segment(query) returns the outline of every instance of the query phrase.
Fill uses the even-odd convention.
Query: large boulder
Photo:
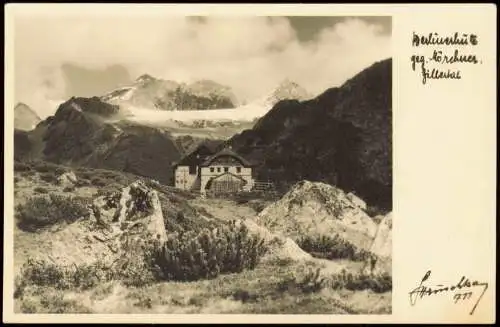
[[[367,206],[366,202],[351,192],[348,192],[346,196],[349,200],[361,209],[365,211],[366,211],[367,207]]]
[[[262,260],[263,261],[287,260],[294,261],[308,260],[313,259],[311,255],[303,250],[290,238],[278,233],[274,233],[265,228],[260,226],[250,219],[239,222],[246,226],[251,234],[255,234],[262,238],[266,242],[268,249]]]
[[[51,232],[51,251],[41,256],[57,264],[68,266],[85,263],[90,264],[100,262],[109,268],[116,268],[125,267],[133,260],[142,259],[145,247],[155,242],[160,243],[166,241],[166,232],[161,208],[157,192],[148,188],[140,180],[126,187],[120,193],[100,196],[96,198],[90,206],[91,211],[90,218],[78,221],[71,225],[56,231]]]
[[[373,274],[380,273],[391,273],[392,267],[392,212],[383,217],[378,226],[376,234],[369,251],[376,256],[374,258],[365,264],[364,269],[365,273]]]
[[[62,174],[57,178],[58,184],[65,186],[72,186],[77,182],[77,178],[74,172],[70,171],[71,172],[66,172]]]
[[[374,240],[370,249],[370,251],[380,257],[392,257],[392,213],[389,213],[382,219],[378,227]]]
[[[358,203],[352,201],[352,197],[348,197],[345,192],[340,189],[330,185],[318,182],[303,181],[294,185],[289,192],[278,201],[265,208],[257,217],[257,223],[267,228],[273,232],[279,232],[295,240],[305,236],[316,237],[322,235],[333,236],[337,234],[360,248],[369,249],[374,238],[377,228],[376,224],[363,210]]]

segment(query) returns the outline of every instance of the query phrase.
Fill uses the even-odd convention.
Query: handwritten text
[[[426,35],[419,35],[413,31],[412,42],[412,47],[422,49],[410,57],[412,71],[420,72],[422,84],[426,84],[430,79],[437,80],[443,79],[454,80],[462,79],[462,71],[457,67],[458,65],[469,64],[474,65],[483,63],[472,51],[473,47],[478,45],[478,36],[474,34],[459,33],[457,32],[449,36],[441,36],[437,33],[430,33]]]

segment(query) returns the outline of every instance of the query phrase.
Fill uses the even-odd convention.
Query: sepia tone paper
[[[4,259],[4,322],[149,322],[153,323],[186,322],[251,322],[382,323],[386,322],[471,323],[495,322],[496,235],[495,230],[496,191],[495,187],[496,149],[496,6],[483,4],[417,5],[137,5],[132,4],[108,5],[11,4],[6,6],[5,77],[5,109]],[[23,314],[14,312],[14,258],[13,233],[14,227],[13,109],[16,103],[15,74],[18,65],[14,50],[17,36],[13,25],[18,17],[35,20],[40,17],[68,18],[93,16],[105,17],[120,16],[145,21],[148,17],[203,16],[292,16],[391,17],[392,99],[392,156],[394,236],[392,242],[392,306],[390,314],[288,314],[284,315],[236,314],[60,314]],[[473,33],[477,42],[459,45],[423,45],[422,37],[467,34],[468,43]],[[455,49],[468,56],[475,56],[476,63],[467,62],[441,63],[430,60],[436,51],[453,56]],[[409,294],[420,285],[425,285],[434,289],[456,286],[455,288],[416,298],[418,293]],[[452,70],[456,75],[438,79],[429,77],[433,68],[445,71]],[[471,295],[465,293],[465,279],[482,285],[470,287]],[[424,84],[420,57],[430,72]],[[130,23],[130,32],[139,27]],[[417,47],[414,35],[421,38]],[[412,59],[416,68],[412,70]]]

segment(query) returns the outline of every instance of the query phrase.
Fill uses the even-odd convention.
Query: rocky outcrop
[[[238,104],[235,96],[230,88],[210,80],[201,80],[188,84],[153,77],[147,74],[143,74],[133,84],[114,90],[102,96],[101,99],[109,103],[146,109],[169,110],[167,111],[180,110],[195,110],[222,109],[233,108]]]
[[[257,217],[257,223],[267,228],[272,232],[278,232],[295,240],[304,236],[314,236],[327,235],[332,236],[337,234],[346,240],[361,248],[369,249],[377,229],[376,225],[360,206],[351,200],[344,191],[328,184],[303,181],[293,186],[281,199],[265,208]]]
[[[261,261],[289,260],[294,261],[309,260],[313,259],[311,255],[303,250],[290,238],[278,233],[274,233],[265,228],[260,226],[250,219],[247,219],[239,223],[243,224],[248,228],[249,232],[257,235],[262,238],[267,243],[268,250]]]
[[[301,101],[309,99],[312,97],[308,92],[308,91],[296,83],[287,78],[281,82],[271,94],[266,99],[268,104],[272,106],[279,102],[283,100],[297,100]]]
[[[367,210],[367,206],[366,202],[361,199],[351,192],[347,194],[346,197],[357,206],[363,210]]]
[[[165,241],[166,233],[161,207],[157,192],[148,188],[142,182],[138,181],[123,189],[121,193],[112,195],[98,197],[94,202],[92,206],[93,216],[97,224],[104,229],[94,232],[97,233],[107,231],[121,234],[140,231],[140,237],[144,237],[161,241]]]
[[[379,224],[374,240],[371,246],[370,251],[380,257],[392,257],[392,213],[389,213],[383,218]]]
[[[77,178],[74,172],[70,171],[71,172],[66,172],[60,175],[57,179],[59,185],[65,186],[69,187],[74,186],[77,181]]]
[[[126,266],[132,260],[139,260],[143,257],[144,247],[153,242],[163,242],[166,238],[166,232],[161,208],[157,192],[148,188],[142,182],[138,181],[125,188],[119,193],[97,197],[91,205],[91,214],[89,218],[75,223],[60,230],[51,232],[52,243],[51,250],[40,257],[64,266],[78,265],[83,263],[90,264],[99,262],[108,268],[118,268]]]
[[[392,274],[392,212],[382,218],[378,226],[376,234],[369,250],[375,257],[365,263],[364,269],[364,273],[370,274],[387,273]]]
[[[120,109],[119,106],[115,105],[109,104],[100,100],[99,98],[94,96],[89,98],[83,97],[73,97],[68,101],[64,103],[72,107],[72,108],[82,112],[93,114],[104,117],[111,117],[119,113]]]

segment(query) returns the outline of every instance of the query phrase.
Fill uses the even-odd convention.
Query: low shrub
[[[113,277],[100,260],[93,264],[86,264],[74,265],[66,267],[44,260],[35,260],[31,258],[22,266],[20,277],[16,286],[16,294],[22,295],[24,287],[29,285],[48,286],[58,289],[65,289],[78,288],[83,290],[91,288],[101,283],[109,280]]]
[[[364,290],[368,289],[373,291],[377,293],[382,293],[392,291],[392,276],[386,273],[382,274],[373,275],[361,274],[355,274],[346,272],[346,270],[342,270],[341,274],[333,275],[330,281],[332,289],[346,289],[355,291],[360,290]]]
[[[123,172],[101,169],[90,168],[84,167],[79,167],[74,170],[76,176],[78,180],[83,180],[85,184],[77,186],[85,186],[92,185],[100,187],[110,185],[118,185],[121,187],[128,185],[138,179],[132,175]]]
[[[140,257],[136,258],[128,263],[126,267],[122,267],[114,273],[115,279],[120,279],[125,286],[132,287],[143,287],[154,283],[157,279],[154,269],[151,265],[151,252],[147,251]]]
[[[86,168],[78,168],[75,172],[76,175],[78,180],[90,180],[95,174],[91,173],[93,172],[91,171]]]
[[[20,172],[21,176],[26,177],[31,177],[35,175],[36,173],[36,171],[30,170],[26,170],[28,171],[24,171]]]
[[[240,301],[244,303],[255,302],[257,302],[258,299],[258,295],[252,292],[242,289],[237,289],[232,293],[232,298],[237,301]]]
[[[260,213],[269,203],[265,201],[252,200],[247,202],[247,205],[251,207],[256,213]]]
[[[147,295],[143,294],[134,302],[134,304],[133,305],[138,307],[150,309],[152,308],[152,301],[153,301],[151,297]]]
[[[106,186],[109,182],[102,178],[99,177],[95,177],[91,179],[91,184],[95,186],[100,187]]]
[[[75,186],[67,186],[63,188],[63,192],[71,192],[75,191]]]
[[[48,183],[52,184],[56,184],[58,183],[58,179],[56,175],[52,172],[44,172],[46,173],[42,173],[39,175],[41,180],[42,180]]]
[[[35,313],[39,312],[40,310],[38,304],[34,299],[29,298],[24,300],[23,300],[21,304],[21,312],[26,314]]]
[[[35,298],[29,297],[22,299],[20,308],[22,313],[28,314],[31,313],[49,313],[53,314],[68,313],[91,313],[92,311],[88,308],[83,305],[78,301],[74,299],[65,299],[64,294],[65,293],[59,292],[54,293],[45,293],[37,299]]]
[[[214,278],[220,274],[240,272],[246,269],[253,269],[258,263],[260,258],[267,250],[264,240],[256,236],[250,236],[248,230],[245,225],[238,226],[234,222],[213,230],[205,229],[197,234],[191,231],[183,233],[174,233],[164,245],[154,250],[152,256],[152,263],[156,270],[157,278],[164,280],[170,280],[189,281]]]
[[[118,171],[102,169],[88,169],[84,174],[86,179],[95,180],[99,179],[107,184],[116,184],[122,187],[128,185],[136,180],[140,177],[122,171]]]
[[[118,204],[121,197],[121,192],[117,191],[112,191],[105,189],[98,189],[97,193],[96,191],[96,196],[103,196],[106,200],[106,207],[107,209],[112,208],[118,208]]]
[[[40,297],[41,310],[36,311],[42,313],[52,313],[56,314],[69,313],[91,313],[92,311],[77,300],[73,299],[65,299],[63,293],[59,293],[55,294],[50,294],[46,297]]]
[[[47,188],[43,187],[35,187],[34,190],[35,193],[47,194],[49,192]]]
[[[49,162],[43,161],[36,161],[32,163],[33,167],[34,170],[41,173],[53,173],[57,175],[60,175],[66,172],[67,172],[68,169],[62,166],[57,165]]]
[[[77,180],[74,184],[75,187],[81,187],[90,186],[91,184],[91,182],[87,179],[77,179]]]
[[[326,277],[320,277],[321,268],[317,268],[315,271],[310,268],[308,273],[302,278],[298,278],[294,275],[286,277],[282,281],[278,283],[278,291],[283,292],[287,291],[289,292],[298,291],[304,293],[313,293],[321,291],[326,285]]]
[[[14,297],[19,298],[23,297],[24,291],[27,286],[33,285],[45,287],[52,287],[56,289],[63,290],[71,289],[86,290],[110,281],[117,280],[121,280],[125,286],[140,287],[150,284],[156,280],[149,265],[141,258],[128,262],[127,266],[110,268],[105,265],[101,260],[90,264],[85,263],[77,265],[62,266],[45,260],[36,260],[29,258],[22,267],[20,277],[16,278]]]
[[[297,278],[294,274],[285,278],[277,284],[277,290],[280,292],[291,292],[312,293],[321,291],[322,289],[329,288],[336,290],[345,289],[353,291],[371,290],[376,293],[384,293],[392,290],[392,276],[386,273],[377,275],[360,274],[360,273],[355,274],[348,272],[344,269],[341,273],[325,277],[321,277],[321,271],[319,267],[315,271],[311,269],[301,278]]]
[[[31,167],[29,164],[17,161],[14,161],[14,171],[21,172],[27,171],[31,171],[32,168]]]
[[[336,259],[347,259],[355,261],[363,261],[367,260],[373,256],[370,252],[363,249],[359,249],[353,244],[336,234],[334,237],[324,235],[313,237],[307,236],[298,240],[297,243],[304,251],[308,252],[313,256],[331,260]]]
[[[89,199],[78,197],[70,197],[51,194],[48,198],[44,196],[30,198],[23,204],[19,204],[16,208],[18,221],[18,225],[22,230],[29,231],[35,231],[38,229],[62,222],[72,222],[89,214],[87,207]]]

